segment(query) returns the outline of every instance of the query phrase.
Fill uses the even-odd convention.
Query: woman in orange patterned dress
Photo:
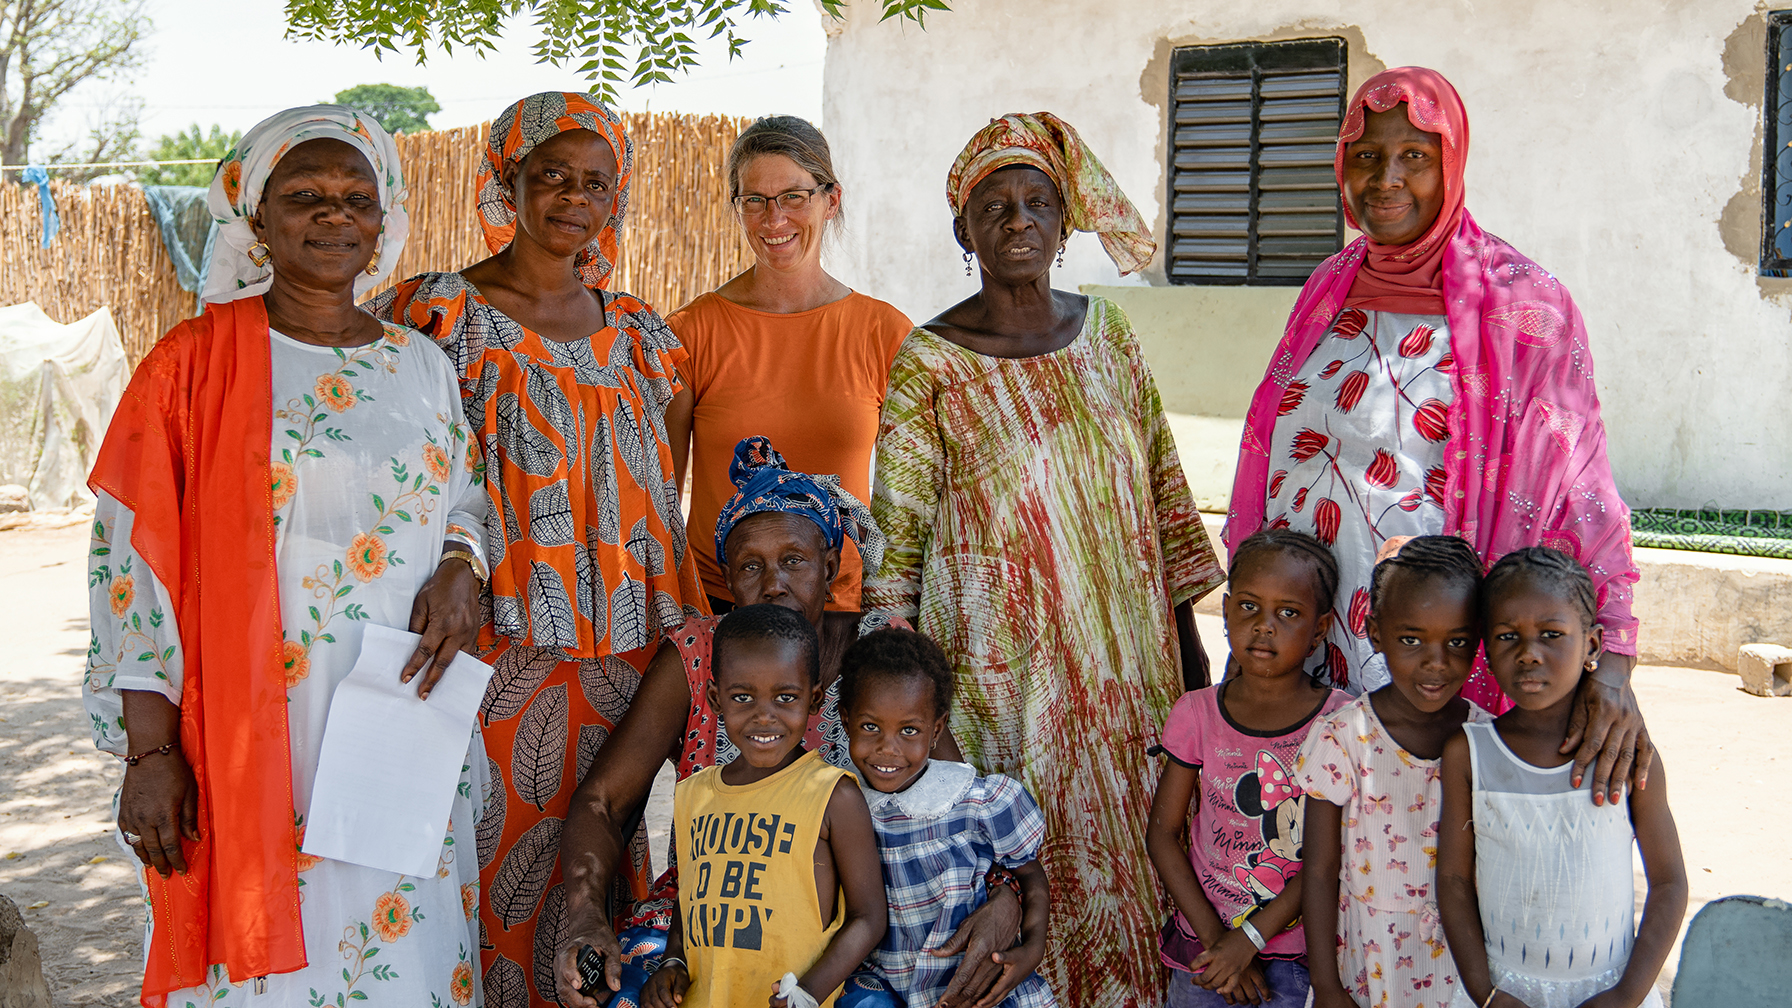
[[[557,860],[560,833],[574,787],[628,705],[660,635],[705,605],[690,562],[663,419],[685,351],[652,308],[628,294],[605,291],[617,252],[616,235],[627,209],[634,150],[617,114],[585,95],[549,91],[519,101],[494,120],[479,177],[478,210],[492,256],[460,272],[412,277],[378,300],[375,311],[427,333],[449,354],[460,377],[466,416],[489,460],[491,599],[487,660],[496,668],[482,711],[493,786],[478,832],[485,995],[490,1006],[553,1005],[552,957],[566,902]],[[632,871],[618,874],[618,911],[648,891],[645,833],[636,831]]]

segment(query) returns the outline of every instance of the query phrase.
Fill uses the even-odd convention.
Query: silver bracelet
[[[685,959],[678,957],[666,957],[661,959],[658,969],[664,969],[674,964],[684,968],[688,976],[689,972],[688,964]]]
[[[1248,918],[1239,923],[1239,928],[1259,951],[1264,951],[1267,942],[1260,932]]]

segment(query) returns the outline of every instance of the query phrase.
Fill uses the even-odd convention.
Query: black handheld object
[[[615,992],[611,990],[606,981],[605,974],[606,960],[603,954],[595,950],[590,944],[581,947],[576,957],[576,967],[579,973],[581,985],[580,992],[583,996],[595,999],[600,1006],[608,1006]]]

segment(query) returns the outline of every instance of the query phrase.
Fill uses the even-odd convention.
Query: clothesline
[[[216,164],[219,159],[215,158],[200,158],[202,159],[126,161],[66,164],[56,163],[41,165],[46,170],[126,167],[209,164]],[[0,172],[25,170],[29,165],[0,165]]]

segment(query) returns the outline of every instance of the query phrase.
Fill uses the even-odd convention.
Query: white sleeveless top
[[[1627,804],[1594,806],[1590,796],[1591,774],[1582,788],[1571,787],[1572,762],[1544,769],[1519,759],[1504,743],[1493,723],[1469,723],[1462,726],[1471,749],[1477,897],[1493,983],[1533,1008],[1572,1008],[1621,980],[1634,940],[1634,882],[1631,850],[1634,837]],[[1643,1006],[1660,1006],[1659,995],[1652,990]],[[1456,1002],[1469,1003],[1459,988]]]

